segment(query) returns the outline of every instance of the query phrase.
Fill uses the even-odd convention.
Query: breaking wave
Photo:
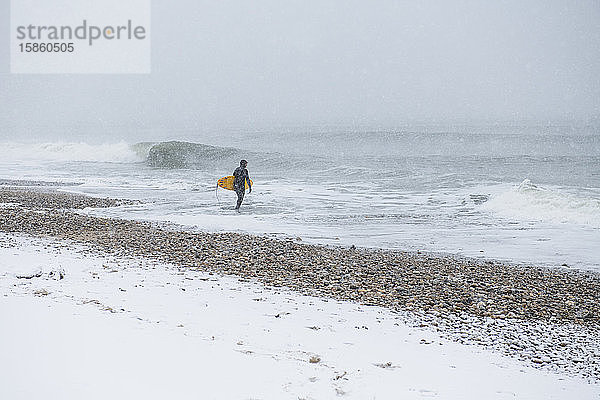
[[[153,143],[139,143],[132,146],[124,142],[94,145],[86,143],[76,142],[40,143],[17,143],[12,142],[0,144],[4,151],[5,159],[12,161],[34,160],[43,161],[54,161],[67,162],[71,161],[86,162],[136,163],[145,161],[147,153]]]
[[[174,141],[163,142],[152,145],[148,150],[146,162],[150,166],[158,168],[196,168],[204,166],[208,164],[212,165],[219,162],[240,157],[241,152],[237,149],[226,147],[221,147],[195,143]]]
[[[154,143],[147,152],[146,164],[154,168],[173,169],[223,169],[228,170],[237,166],[242,158],[249,160],[253,171],[267,171],[271,174],[284,170],[287,177],[296,173],[305,176],[313,171],[321,172],[333,167],[332,163],[325,158],[317,156],[304,157],[299,155],[286,155],[275,152],[264,152],[248,151],[236,148],[216,146],[204,144],[178,141]]]
[[[575,195],[561,191],[534,185],[529,179],[525,179],[523,182],[507,191],[491,196],[490,200],[481,205],[482,209],[494,212],[506,217],[528,220],[535,220],[554,223],[570,223],[600,228],[600,199]]]
[[[255,152],[229,147],[223,147],[197,143],[178,141],[166,142],[142,142],[134,144],[123,142],[107,144],[91,144],[80,142],[28,143],[0,143],[6,161],[96,162],[123,163],[144,163],[150,167],[162,169],[229,169],[233,166],[237,166],[241,158],[246,158],[251,161],[253,168],[261,168],[265,170],[279,170],[287,167],[291,164],[297,169],[305,170],[310,168],[319,157],[308,159],[300,157],[289,156],[273,152]]]

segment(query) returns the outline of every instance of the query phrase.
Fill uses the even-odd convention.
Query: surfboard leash
[[[215,190],[215,195],[220,206],[220,201],[218,197],[218,186],[219,188],[218,182],[217,182]]]

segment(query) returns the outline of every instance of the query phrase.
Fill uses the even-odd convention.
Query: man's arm
[[[249,193],[251,193],[252,189],[252,184],[250,180],[249,175],[246,169],[245,177],[246,181],[249,187]]]

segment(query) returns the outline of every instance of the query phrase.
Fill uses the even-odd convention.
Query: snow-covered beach
[[[535,399],[584,399],[600,397],[596,361],[599,337],[596,330],[587,329],[585,321],[524,321],[518,318],[467,319],[455,325],[417,308],[410,311],[363,305],[326,296],[311,296],[246,277],[220,274],[196,265],[178,265],[154,258],[104,250],[85,241],[61,237],[60,229],[43,234],[30,224],[22,233],[1,233],[0,307],[4,327],[1,341],[4,358],[2,398],[187,398],[298,399],[346,398]],[[68,199],[74,207],[115,205],[112,201],[65,195],[55,197],[22,191],[23,203],[4,204],[4,218],[34,212],[40,215],[38,230],[43,224],[43,215],[54,206],[71,216]],[[539,344],[528,357],[516,338],[526,345],[528,336]],[[472,323],[473,336],[464,331]],[[590,368],[571,368],[586,363]],[[550,356],[537,355],[541,349]]]
[[[394,398],[487,399],[591,399],[600,397],[600,387],[583,379],[538,369],[491,351],[450,341],[430,329],[414,327],[386,309],[299,295],[284,289],[270,289],[259,284],[140,259],[128,259],[91,253],[86,247],[27,236],[2,234],[0,251],[3,267],[0,283],[3,295],[0,301],[2,320],[3,383],[0,387],[0,397],[8,399],[46,398],[51,399],[153,398],[254,399]]]

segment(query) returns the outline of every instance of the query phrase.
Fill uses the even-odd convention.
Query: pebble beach
[[[600,275],[565,267],[550,268],[531,265],[510,265],[491,260],[478,260],[451,256],[390,250],[310,245],[293,238],[287,240],[237,233],[188,232],[178,226],[119,219],[100,218],[86,215],[85,208],[113,207],[134,204],[128,200],[96,198],[62,192],[48,186],[27,184],[27,187],[5,186],[0,189],[0,230],[6,233],[23,234],[82,244],[92,252],[153,259],[195,270],[260,282],[268,287],[284,287],[303,294],[383,307],[395,312],[416,324],[433,329],[458,342],[491,348],[540,368],[557,370],[596,381],[600,379]]]

